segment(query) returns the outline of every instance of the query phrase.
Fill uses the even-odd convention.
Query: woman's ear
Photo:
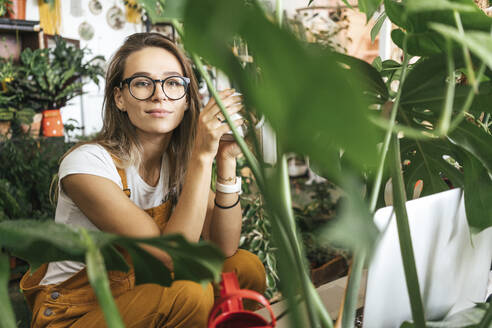
[[[123,97],[121,90],[117,87],[115,87],[114,90],[114,99],[115,103],[119,110],[124,112],[125,111]]]

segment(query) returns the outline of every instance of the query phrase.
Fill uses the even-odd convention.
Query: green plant
[[[9,5],[12,5],[12,1],[10,0],[0,0],[0,17],[1,17],[7,14]]]
[[[431,193],[443,190],[442,175],[465,190],[465,204],[470,227],[477,232],[492,226],[491,136],[488,131],[491,97],[489,85],[492,65],[491,19],[476,8],[472,0],[408,0],[401,2],[385,0],[386,15],[399,28],[392,33],[393,39],[404,51],[403,64],[381,62],[381,72],[371,65],[352,57],[335,53],[323,47],[306,45],[281,26],[281,1],[277,1],[276,22],[272,22],[254,1],[226,0],[142,1],[140,1],[152,20],[171,20],[226,118],[255,178],[271,227],[271,237],[276,249],[280,288],[290,310],[290,324],[295,327],[333,327],[333,323],[309,279],[304,249],[296,228],[285,154],[292,152],[309,156],[322,172],[341,187],[346,197],[336,222],[319,231],[322,238],[350,248],[354,256],[343,311],[338,317],[343,327],[352,327],[362,270],[369,260],[378,232],[371,219],[382,193],[381,186],[386,177],[392,175],[394,204],[407,285],[414,324],[404,323],[403,327],[427,327],[417,278],[405,206],[406,194],[404,185],[412,184],[412,176],[424,179],[424,189]],[[251,152],[235,129],[206,71],[198,54],[228,75],[242,91],[248,108],[253,108],[265,115],[277,132],[279,162],[272,167],[255,158],[260,154],[256,145]],[[25,226],[8,221],[0,224],[0,242],[31,260],[40,253],[20,242],[26,236]],[[231,43],[238,35],[246,42],[254,57],[256,70],[245,70],[231,51]],[[492,319],[492,307],[478,306],[471,327],[489,327]],[[370,17],[380,4],[381,0],[359,0],[358,7]],[[400,166],[406,148],[413,157],[405,171],[415,173],[404,178]],[[453,158],[463,170],[446,167],[450,162],[434,154],[435,149],[446,149],[441,153]],[[27,240],[34,243],[46,234],[47,227],[38,227],[38,232]],[[46,252],[57,256],[44,257],[38,261],[70,258],[68,253]],[[150,272],[160,267],[158,263],[135,263]],[[468,77],[464,86],[456,83],[457,70]],[[381,116],[381,106],[389,101],[389,119]],[[113,318],[119,315],[104,303],[103,310]],[[385,82],[389,75],[398,87],[393,91]],[[111,303],[108,289],[97,296]],[[480,127],[466,120],[468,115],[480,120]],[[412,55],[421,56],[416,64],[409,65]],[[88,242],[90,253],[97,254],[97,249]],[[447,321],[438,325],[451,327],[454,323]],[[399,131],[404,133],[400,149]],[[459,314],[460,319],[467,316],[467,311]],[[104,277],[104,266],[97,271]],[[429,64],[441,60],[445,65]],[[96,244],[104,250],[105,243]],[[203,12],[211,16],[204,20]]]
[[[58,160],[73,144],[58,140],[42,139],[35,139],[25,134],[18,137],[6,140],[0,143],[0,192],[2,196],[0,200],[0,211],[3,215],[4,219],[15,220],[26,218],[33,218],[39,220],[53,220],[55,207],[51,202],[49,194],[51,182],[58,169]]]
[[[20,101],[25,107],[30,108],[37,112],[47,109],[58,109],[64,106],[71,99],[83,93],[82,87],[85,83],[83,79],[88,78],[98,84],[99,78],[104,74],[103,69],[97,61],[105,59],[101,56],[97,56],[87,61],[83,59],[91,53],[87,48],[79,49],[68,44],[63,38],[55,36],[55,47],[51,48],[31,50],[30,48],[25,49],[21,54],[21,65],[18,79],[14,80],[12,86],[14,92],[22,96]]]

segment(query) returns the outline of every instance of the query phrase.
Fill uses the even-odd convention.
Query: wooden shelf
[[[19,62],[20,58],[20,54],[25,48],[37,49],[43,47],[43,31],[38,21],[22,20],[17,20],[5,18],[0,18],[0,57],[7,58],[13,58],[14,62]]]

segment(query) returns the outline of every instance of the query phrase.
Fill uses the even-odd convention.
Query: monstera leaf
[[[412,195],[415,185],[419,180],[423,180],[423,187],[421,196],[437,193],[449,189],[449,187],[443,179],[445,177],[450,180],[454,187],[463,187],[463,174],[444,159],[444,155],[456,159],[456,153],[451,143],[445,140],[441,139],[427,141],[415,140],[405,138],[400,141],[401,158],[404,165],[403,175],[406,186],[407,195]]]
[[[321,166],[332,167],[331,160],[325,156],[327,150],[344,149],[344,156],[360,165],[374,166],[376,161],[376,133],[374,127],[367,122],[368,102],[363,98],[364,90],[357,78],[357,65],[341,65],[337,56],[327,50],[304,46],[289,32],[278,27],[267,19],[257,4],[235,0],[231,1],[220,0],[216,1],[205,0],[203,1],[189,1],[185,14],[185,43],[190,50],[201,55],[211,64],[218,67],[234,80],[244,94],[247,107],[254,108],[265,115],[277,133],[279,148],[284,152],[292,152],[308,155]],[[230,41],[238,34],[247,42],[257,66],[256,75],[246,73],[236,59],[231,50]],[[204,11],[208,13],[208,19],[202,19]]]
[[[384,0],[386,14],[392,22],[401,28],[393,31],[392,36],[393,41],[401,48],[403,47],[403,35],[407,33],[407,52],[413,55],[424,56],[428,56],[445,52],[445,41],[443,36],[431,28],[430,23],[437,23],[442,24],[455,28],[456,24],[454,15],[454,11],[458,12],[465,30],[470,29],[489,33],[492,22],[492,18],[489,17],[478,8],[472,0],[458,0],[454,1],[444,0],[435,1],[417,0],[409,0],[402,2],[397,2],[393,0]]]
[[[403,86],[400,104],[405,117],[400,120],[401,123],[406,123],[418,127],[422,126],[416,122],[424,120],[434,124],[439,117],[444,105],[446,95],[447,81],[446,55],[439,54],[428,58],[422,58],[415,64],[409,72]],[[489,80],[480,84],[478,93],[474,95],[473,101],[469,110],[476,113],[487,112],[492,112],[492,84]],[[456,112],[461,109],[470,91],[471,86],[465,85],[456,85],[453,104],[453,108]],[[465,65],[462,53],[459,52],[453,55],[456,69],[463,69]],[[476,57],[474,62],[478,63]],[[486,74],[490,74],[489,70]]]

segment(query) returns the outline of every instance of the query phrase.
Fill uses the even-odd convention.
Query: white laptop
[[[474,302],[485,302],[492,257],[492,228],[487,229],[478,234],[471,235],[466,219],[462,189],[454,189],[407,202],[407,209],[422,297],[427,321],[440,319],[467,308],[474,306]],[[411,311],[402,263],[395,217],[391,206],[379,210],[375,213],[374,220],[379,229],[384,231],[375,252],[369,267],[364,315],[364,328],[389,328],[398,327],[406,320],[411,320]],[[482,213],[491,220],[492,213]]]

